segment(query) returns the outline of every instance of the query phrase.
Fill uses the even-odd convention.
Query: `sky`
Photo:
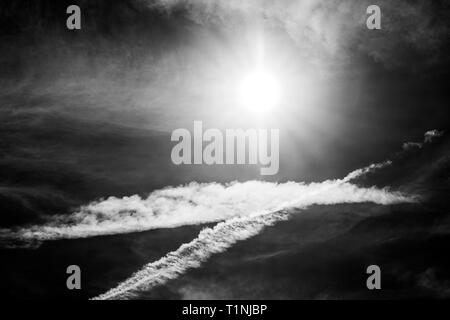
[[[225,182],[264,179],[271,181],[316,181],[341,178],[351,171],[386,159],[406,142],[421,140],[424,132],[434,129],[443,130],[448,126],[448,24],[449,5],[443,1],[380,1],[382,30],[368,30],[365,24],[368,1],[117,1],[16,1],[0,4],[0,58],[2,159],[0,164],[5,172],[2,193],[11,205],[25,208],[25,221],[36,214],[36,203],[51,203],[51,212],[103,197],[146,193],[159,188],[192,182]],[[199,166],[174,167],[170,161],[170,133],[177,128],[193,129],[193,120],[202,120],[205,128],[280,128],[280,169],[278,175],[261,177],[254,166]],[[258,62],[277,79],[281,90],[279,103],[261,118],[239,105],[239,85]],[[82,30],[69,31],[66,27],[66,6],[78,3],[82,13]],[[44,205],[42,211],[50,210]]]
[[[241,298],[241,290],[263,295],[275,290],[273,297],[299,297],[295,287],[276,289],[274,271],[284,277],[284,269],[271,267],[279,255],[288,275],[279,283],[288,286],[299,282],[291,279],[315,279],[312,293],[330,276],[329,270],[316,268],[324,261],[336,259],[337,281],[353,276],[339,270],[353,270],[374,256],[399,266],[388,272],[412,271],[407,259],[413,259],[418,272],[395,278],[412,286],[434,287],[450,263],[444,258],[429,257],[430,265],[426,265],[411,235],[418,235],[430,256],[440,250],[440,237],[448,237],[447,198],[448,188],[449,70],[449,1],[380,0],[376,3],[381,9],[381,30],[369,30],[366,25],[368,1],[332,0],[115,0],[13,0],[0,3],[0,212],[0,251],[10,259],[4,267],[9,289],[1,294],[22,294],[16,282],[29,273],[26,267],[31,265],[45,274],[35,278],[31,289],[58,295],[59,273],[53,273],[74,254],[90,269],[104,276],[89,281],[83,297],[116,298],[159,295],[156,286],[171,296],[221,295],[220,288],[231,291],[224,296]],[[232,129],[247,128],[280,129],[280,171],[274,176],[261,176],[256,165],[208,165],[175,166],[171,160],[171,132],[179,127],[192,130],[194,121],[202,121],[204,128]],[[276,98],[264,108],[248,108],[249,79],[262,70],[268,81],[264,89],[277,88]],[[81,30],[66,29],[66,6],[74,4],[81,8]],[[221,285],[216,273],[229,263],[222,257],[230,257],[238,280]],[[319,291],[313,297],[353,294],[351,290],[341,293],[338,282],[336,292]],[[388,241],[399,241],[398,248],[411,256],[394,261],[396,247]],[[381,254],[372,254],[378,239],[388,243]],[[306,238],[317,248],[299,254]],[[261,274],[268,288],[255,288]],[[343,260],[334,255],[349,250]],[[52,256],[68,255],[59,262]],[[298,265],[306,266],[298,276]],[[234,274],[227,269],[224,279]]]
[[[367,1],[127,1],[110,3],[106,1],[80,2],[83,16],[81,31],[68,31],[65,27],[65,2],[39,1],[34,3],[22,1],[2,5],[2,36],[9,41],[2,41],[2,90],[12,94],[23,89],[31,95],[57,95],[61,102],[37,108],[26,106],[27,112],[59,112],[87,119],[94,118],[143,128],[167,131],[191,125],[193,120],[200,119],[211,127],[256,126],[246,117],[239,116],[242,110],[236,100],[235,87],[252,67],[261,50],[264,67],[276,74],[282,88],[282,99],[265,124],[293,131],[306,139],[311,135],[342,133],[347,136],[349,124],[355,131],[360,126],[376,132],[390,130],[408,130],[409,124],[426,116],[439,124],[446,90],[436,81],[446,76],[448,37],[449,32],[446,19],[449,8],[444,1],[379,1],[382,10],[382,30],[368,30],[365,25]],[[373,123],[375,119],[383,123],[383,130]],[[416,135],[425,131],[421,126]]]

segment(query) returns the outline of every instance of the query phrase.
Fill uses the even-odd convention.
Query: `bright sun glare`
[[[256,113],[265,113],[277,105],[280,99],[280,87],[278,81],[272,76],[266,72],[262,71],[259,71],[248,74],[242,81],[240,88],[240,100],[244,108]]]

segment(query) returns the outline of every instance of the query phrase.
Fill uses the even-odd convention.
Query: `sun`
[[[243,79],[239,89],[239,96],[242,106],[248,110],[257,113],[265,113],[275,107],[279,103],[280,97],[280,87],[279,83],[275,77],[266,72],[258,70],[254,72],[247,74]]]

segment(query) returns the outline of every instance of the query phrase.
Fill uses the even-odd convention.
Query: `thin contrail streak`
[[[199,233],[198,237],[188,243],[182,245],[175,251],[169,253],[159,260],[145,265],[144,268],[134,274],[128,279],[109,291],[94,298],[95,300],[116,299],[125,299],[133,297],[138,291],[147,290],[173,279],[186,272],[188,269],[197,268],[213,254],[223,252],[237,242],[251,237],[259,233],[264,227],[272,225],[279,221],[285,220],[289,217],[287,212],[282,211],[274,213],[262,214],[258,216],[241,218],[234,218],[218,224],[212,228],[206,228]]]

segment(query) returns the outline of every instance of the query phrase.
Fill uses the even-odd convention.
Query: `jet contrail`
[[[96,300],[117,299],[125,299],[132,298],[136,293],[150,289],[158,285],[163,284],[172,279],[176,278],[190,269],[198,267],[212,255],[216,253],[224,252],[236,242],[249,238],[259,233],[264,227],[272,225],[277,222],[288,218],[288,213],[284,212],[277,212],[268,214],[251,217],[237,218],[233,218],[217,224],[214,228],[206,228],[199,233],[198,237],[188,243],[182,245],[175,251],[169,253],[159,260],[148,264],[116,287],[92,299]]]

